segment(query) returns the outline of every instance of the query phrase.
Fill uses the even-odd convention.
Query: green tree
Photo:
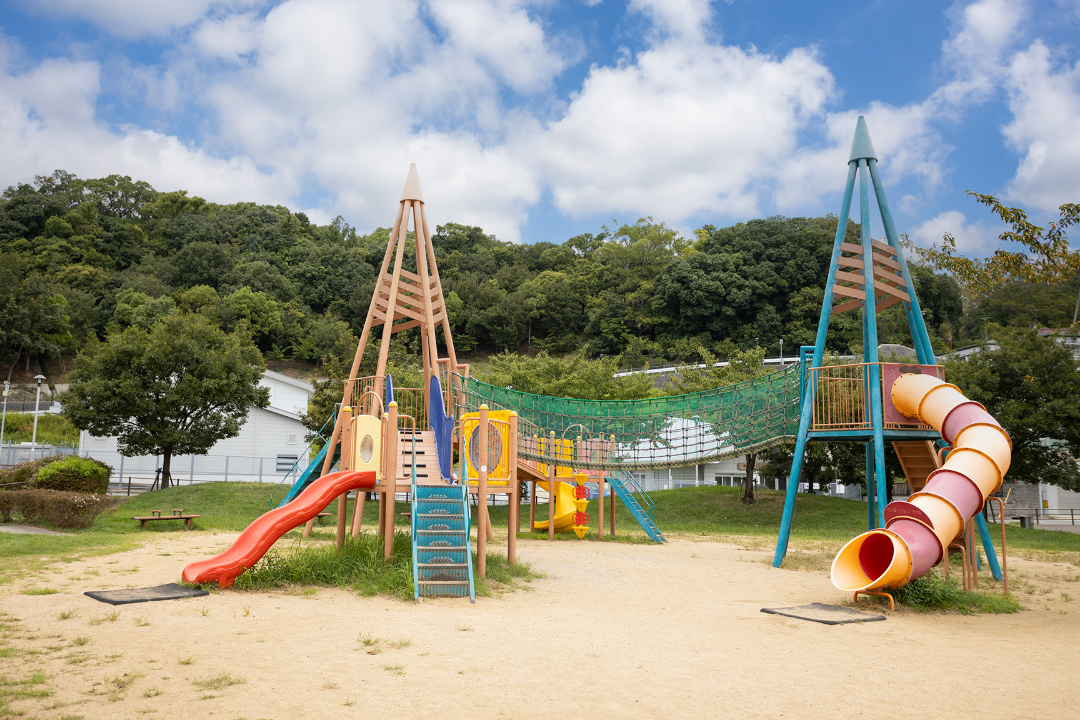
[[[219,307],[219,312],[225,328],[231,331],[242,323],[246,323],[260,348],[266,350],[270,348],[273,337],[282,330],[282,324],[280,308],[277,302],[264,292],[253,292],[250,288],[244,287],[222,298]]]
[[[77,427],[97,436],[116,435],[120,452],[130,455],[162,455],[161,488],[170,486],[172,456],[179,454],[204,454],[220,439],[236,436],[247,417],[249,406],[266,407],[269,403],[269,389],[258,386],[264,367],[261,355],[245,335],[223,333],[203,316],[189,314],[168,316],[148,331],[135,327],[111,335],[106,342],[93,342],[77,360],[68,390],[60,395],[66,417]]]
[[[988,207],[1010,228],[999,236],[1002,241],[1019,243],[1024,249],[1020,251],[997,250],[987,259],[972,259],[957,254],[955,240],[949,232],[944,235],[941,248],[915,249],[921,258],[932,267],[942,271],[955,279],[968,303],[975,303],[1002,285],[1013,282],[1053,284],[1065,281],[1080,273],[1080,251],[1070,248],[1065,232],[1066,228],[1080,221],[1080,204],[1068,203],[1059,206],[1060,218],[1046,229],[1031,223],[1022,209],[1004,206],[998,199],[990,195],[970,191],[966,193]]]
[[[1049,483],[1073,490],[1080,490],[1080,470],[1076,461],[1080,454],[1080,365],[1069,348],[1058,343],[1056,337],[1042,337],[1032,331],[1021,331],[1001,337],[999,349],[974,354],[965,361],[954,360],[946,364],[946,377],[971,399],[980,402],[1010,435],[1013,445],[1011,466],[1008,475],[1011,479],[1029,483]]]
[[[567,358],[552,357],[543,351],[533,358],[506,351],[491,358],[486,368],[478,368],[472,374],[483,382],[528,393],[556,397],[599,400],[626,400],[646,398],[652,395],[652,379],[644,374],[614,377],[619,368],[619,356],[592,360],[587,359],[582,352]]]
[[[718,367],[716,357],[705,350],[701,351],[702,367],[689,367],[681,369],[668,383],[664,390],[673,395],[700,392],[751,380],[776,370],[763,365],[765,352],[761,347],[746,351],[736,351],[729,359],[728,364]],[[753,479],[757,457],[756,452],[745,455],[745,471],[743,491],[739,500],[746,505],[756,502]],[[728,428],[721,424],[712,430],[719,436],[728,431]]]

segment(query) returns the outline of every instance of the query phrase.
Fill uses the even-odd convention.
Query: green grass
[[[356,538],[348,537],[341,552],[337,553],[334,543],[315,546],[274,548],[252,568],[238,576],[234,587],[239,590],[262,590],[309,585],[349,588],[365,596],[380,594],[412,600],[413,592],[411,539],[407,533],[395,533],[393,553],[388,563],[384,559],[384,549],[374,533],[363,533]]]
[[[10,703],[15,701],[27,699],[39,699],[51,696],[55,692],[46,686],[46,680],[44,672],[38,671],[22,679],[17,679],[0,674],[0,718],[19,716],[24,714],[11,708]]]
[[[41,444],[58,444],[63,442],[73,446],[79,442],[79,431],[65,418],[61,415],[45,413],[39,413],[36,441]],[[6,415],[4,443],[12,443],[31,442],[33,435],[34,413],[9,413]]]
[[[951,611],[966,614],[980,613],[1003,614],[1021,612],[1023,608],[1014,595],[1004,595],[997,592],[971,591],[965,593],[956,572],[946,577],[940,569],[935,569],[899,589],[891,592],[897,603],[920,612],[941,611]]]

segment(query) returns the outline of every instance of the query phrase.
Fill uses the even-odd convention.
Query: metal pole
[[[780,567],[786,553],[795,506],[796,498],[809,426],[812,419],[812,392],[813,374],[804,369],[809,381],[807,385],[801,389],[802,401],[799,430],[789,479],[774,558],[773,567]],[[857,169],[857,163],[849,162],[849,170],[841,210],[839,214],[828,276],[818,328],[811,367],[819,367],[822,359],[833,301],[833,283],[836,275],[841,249],[840,245],[845,236]],[[800,362],[805,361],[805,355],[800,352]]]
[[[32,437],[32,441],[30,455],[30,459],[34,460],[34,453],[36,446],[36,433],[38,421],[41,381],[46,378],[39,374],[34,378],[37,382],[37,389]]]
[[[224,481],[226,482],[228,481],[229,463],[230,456],[226,456],[225,461],[224,477]]]
[[[3,407],[2,414],[0,414],[0,454],[3,450],[3,443],[4,431],[6,423],[6,410],[10,384],[10,381],[4,380],[3,401]]]

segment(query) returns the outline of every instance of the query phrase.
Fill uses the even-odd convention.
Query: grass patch
[[[193,681],[193,684],[198,688],[205,691],[209,690],[218,691],[234,685],[247,683],[245,678],[235,676],[228,672],[223,672],[219,674],[202,680]]]
[[[920,612],[943,611],[970,614],[980,613],[1005,614],[1021,612],[1023,608],[1014,596],[993,592],[973,591],[965,592],[955,574],[948,576],[936,569],[891,593],[898,604]]]
[[[479,596],[489,597],[495,594],[514,590],[523,587],[523,584],[545,576],[543,574],[534,572],[531,568],[530,564],[519,560],[511,567],[505,555],[488,552],[486,562],[486,571],[487,577],[482,578],[474,572],[475,593]],[[474,571],[475,571],[477,559],[476,553],[472,552]]]
[[[22,711],[17,711],[10,707],[11,702],[28,699],[38,699],[51,696],[54,692],[45,686],[46,679],[44,672],[38,671],[23,679],[11,678],[5,675],[0,675],[0,717],[11,717],[23,715]]]
[[[79,430],[61,415],[41,412],[38,417],[36,441],[40,444],[56,444],[65,443],[69,445],[76,445],[79,441]],[[31,442],[33,437],[34,419],[34,413],[7,413],[5,425],[5,443],[12,443]]]
[[[36,587],[34,588],[29,588],[23,591],[23,594],[30,595],[47,595],[58,594],[59,590],[41,587]]]
[[[375,534],[364,533],[356,538],[347,537],[341,553],[337,552],[334,545],[327,545],[273,549],[251,569],[241,574],[233,586],[240,590],[263,590],[284,588],[301,585],[311,585],[348,588],[366,596],[388,595],[405,600],[412,599],[413,591],[411,538],[406,532],[395,533],[392,556],[388,562],[384,561],[384,549]]]

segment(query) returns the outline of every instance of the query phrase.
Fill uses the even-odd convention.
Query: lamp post
[[[39,374],[34,377],[37,383],[37,389],[35,405],[34,421],[32,435],[32,440],[30,458],[32,461],[34,458],[34,453],[36,446],[36,433],[38,421],[40,398],[41,383],[45,379],[45,376]]]
[[[3,452],[3,443],[4,431],[6,423],[6,409],[8,396],[9,392],[10,382],[6,380],[4,381],[3,400],[3,406],[2,413],[0,413],[0,456]]]

